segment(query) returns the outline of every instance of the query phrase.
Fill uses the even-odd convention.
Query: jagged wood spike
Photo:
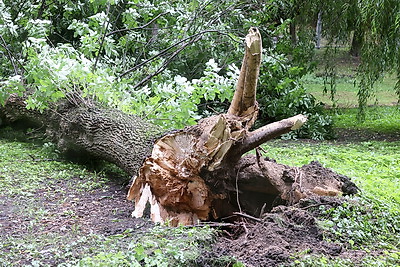
[[[254,27],[251,27],[245,39],[245,52],[239,77],[234,96],[228,111],[228,115],[233,115],[244,118],[248,121],[247,128],[251,127],[257,117],[258,109],[256,101],[256,92],[257,82],[259,74],[262,55],[262,43],[261,36],[258,29]]]

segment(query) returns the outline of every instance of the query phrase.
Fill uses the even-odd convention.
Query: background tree
[[[322,1],[318,0],[312,1],[305,1],[300,0],[294,1],[296,6],[301,6],[298,13],[293,17],[298,23],[300,31],[306,29],[317,20],[318,12],[322,11],[323,33],[324,37],[328,40],[328,46],[333,47],[339,44],[350,44],[350,55],[360,57],[361,61],[358,71],[359,104],[362,115],[368,99],[374,95],[373,85],[378,81],[387,73],[396,73],[399,77],[399,52],[398,48],[399,34],[399,19],[400,5],[399,1],[389,0],[378,1],[374,0],[360,1],[354,0]],[[399,96],[399,82],[394,88]],[[330,52],[328,48],[327,57]]]

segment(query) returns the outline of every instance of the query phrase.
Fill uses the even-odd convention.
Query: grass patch
[[[329,106],[335,106],[343,108],[353,108],[358,106],[358,86],[354,84],[356,78],[343,77],[336,80],[336,92],[333,102],[331,99],[330,89],[328,85],[328,93],[323,92],[325,87],[322,77],[318,77],[314,74],[310,74],[303,78],[307,92],[311,93],[317,100],[324,103]],[[397,81],[396,77],[392,76],[387,76],[381,81],[376,83],[374,87],[374,97],[372,97],[367,101],[367,105],[393,105],[397,103],[398,97],[395,92],[394,87]]]
[[[205,250],[207,250],[214,239],[213,231],[208,228],[192,228],[186,227],[172,228],[157,226],[138,239],[133,239],[124,250],[111,251],[107,249],[93,256],[84,258],[79,261],[79,266],[170,266],[202,266],[197,261]],[[121,235],[109,237],[112,239],[121,237]],[[234,260],[231,258],[229,262],[225,261],[225,265]]]
[[[338,128],[343,128],[357,130],[363,130],[375,132],[380,133],[400,133],[400,106],[374,106],[366,109],[366,116],[364,121],[360,121],[357,119],[358,109],[354,108],[350,109],[338,109],[334,115],[335,127]]]
[[[29,197],[34,195],[37,190],[52,186],[61,180],[67,182],[71,178],[76,177],[82,180],[81,184],[71,181],[71,185],[80,190],[91,190],[101,187],[107,180],[103,175],[90,172],[83,166],[67,162],[62,162],[54,150],[50,150],[48,143],[41,145],[30,143],[10,142],[0,138],[0,158],[2,159],[0,163],[0,185],[3,189],[2,193],[6,196],[25,196]]]
[[[317,68],[314,73],[309,74],[302,78],[306,89],[310,93],[318,100],[330,106],[335,106],[343,108],[353,108],[358,106],[358,87],[356,83],[357,69],[361,59],[350,56],[348,52],[350,48],[348,47],[343,47],[341,48],[337,48],[336,53],[332,54],[329,60],[336,72],[336,92],[334,101],[331,100],[330,91],[330,87],[328,84],[328,93],[324,93],[325,62],[327,61],[324,57],[325,47],[324,49],[316,50],[316,60],[318,63]],[[373,91],[373,96],[368,100],[367,105],[395,105],[398,101],[398,97],[395,92],[394,88],[397,81],[396,75],[388,74],[375,84]]]

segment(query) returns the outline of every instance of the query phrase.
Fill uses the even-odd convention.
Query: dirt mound
[[[313,161],[308,164],[301,167],[301,169],[310,180],[314,180],[316,184],[320,184],[325,183],[331,181],[339,180],[342,182],[342,186],[341,191],[342,189],[343,194],[348,195],[357,194],[358,190],[357,186],[351,181],[349,177],[339,174],[330,169],[323,167],[321,163],[317,161]]]
[[[341,201],[336,198],[326,197],[320,197],[318,198],[304,200],[295,207],[280,206],[276,207],[270,212],[265,214],[260,218],[243,217],[240,223],[226,231],[226,235],[220,237],[218,241],[214,246],[214,252],[218,255],[232,255],[248,266],[277,266],[281,264],[288,264],[293,261],[293,255],[303,254],[323,254],[327,256],[338,256],[346,250],[340,245],[323,241],[323,235],[321,230],[318,226],[315,216],[308,209],[322,205],[335,206],[340,205]]]

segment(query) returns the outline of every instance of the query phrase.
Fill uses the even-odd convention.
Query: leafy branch
[[[7,56],[13,67],[15,75],[18,75],[18,69],[16,65],[15,64],[14,60],[19,64],[24,71],[26,71],[26,70],[22,64],[14,54],[8,49],[7,44],[4,39],[2,35],[0,33],[0,38],[2,42],[0,45],[7,52]]]
[[[148,76],[140,82],[133,88],[136,88],[142,85],[150,79],[155,76],[162,72],[173,59],[183,50],[188,46],[200,40],[203,35],[207,33],[217,33],[228,36],[232,40],[235,42],[239,42],[230,35],[222,32],[218,30],[205,30],[185,38],[181,40],[166,48],[157,54],[153,56],[139,64],[129,69],[120,75],[121,78],[131,72],[136,70],[158,58],[167,54],[169,50],[181,45],[166,61],[161,68],[158,69],[155,73]]]
[[[157,15],[157,16],[152,19],[147,23],[139,27],[131,28],[121,29],[110,32],[105,35],[105,37],[108,37],[114,34],[123,32],[137,30],[146,29],[146,27],[150,25],[160,17],[164,15],[170,13],[168,12],[164,12]]]
[[[104,21],[103,25],[104,33],[100,42],[100,46],[96,57],[95,62],[93,66],[93,69],[96,70],[97,65],[102,49],[106,35],[106,32],[110,22],[109,14],[110,12],[110,2],[108,2],[106,15],[107,19],[107,21]]]

